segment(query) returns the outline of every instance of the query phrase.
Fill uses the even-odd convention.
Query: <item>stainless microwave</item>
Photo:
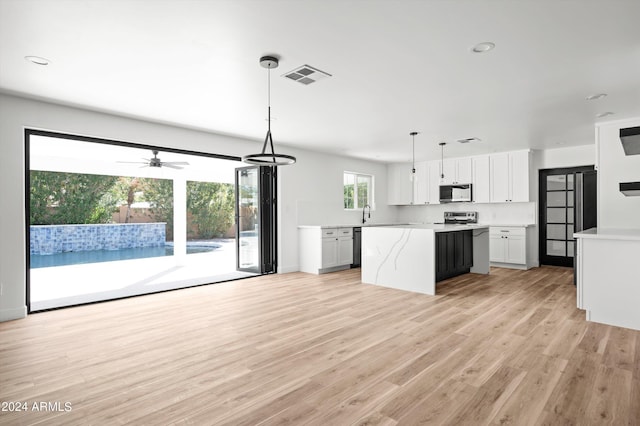
[[[461,202],[469,202],[473,201],[472,194],[472,184],[455,184],[451,185],[440,185],[440,203]]]

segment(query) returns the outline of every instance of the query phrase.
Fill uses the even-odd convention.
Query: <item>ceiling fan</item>
[[[164,162],[157,156],[159,152],[158,150],[152,150],[153,158],[148,159],[144,158],[142,159],[146,161],[137,161],[133,162],[129,161],[118,161],[118,163],[143,164],[142,168],[143,167],[154,167],[158,168],[165,167],[176,169],[182,169],[181,165],[182,166],[190,165],[188,164],[190,163],[182,161]]]

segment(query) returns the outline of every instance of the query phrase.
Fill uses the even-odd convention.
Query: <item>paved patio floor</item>
[[[34,311],[143,294],[253,276],[257,274],[236,271],[235,239],[223,243],[221,248],[211,252],[189,254],[185,256],[171,256],[97,263],[30,269],[30,290],[31,310]]]

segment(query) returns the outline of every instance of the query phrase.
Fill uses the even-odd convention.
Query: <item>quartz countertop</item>
[[[404,224],[402,225],[396,225],[386,226],[386,228],[407,229],[423,229],[432,230],[437,233],[442,232],[447,232],[467,230],[480,229],[488,229],[491,225],[481,224]]]
[[[486,224],[487,226],[494,227],[534,227],[537,225],[535,224],[525,224],[521,223],[517,224],[511,223],[512,224],[502,223],[492,223],[490,224]]]
[[[640,229],[630,229],[608,228],[592,228],[587,230],[573,234],[574,238],[617,240],[633,240],[640,241]]]
[[[364,224],[340,224],[318,225],[299,225],[298,228],[301,229],[315,229],[344,228],[367,227],[384,226],[391,226],[410,225],[405,223],[366,223]]]

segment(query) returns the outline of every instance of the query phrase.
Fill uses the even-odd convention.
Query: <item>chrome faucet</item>
[[[362,223],[365,224],[366,222],[365,213],[365,209],[368,208],[369,208],[369,210],[367,218],[371,219],[371,208],[368,204],[363,207],[363,212]]]

